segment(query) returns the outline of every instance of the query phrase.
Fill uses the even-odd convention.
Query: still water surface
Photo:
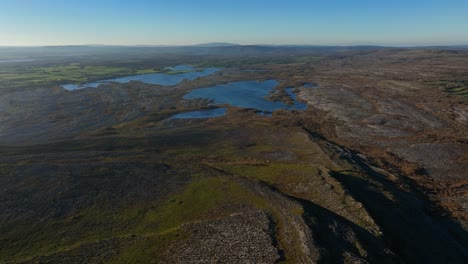
[[[180,73],[171,74],[165,73],[154,73],[150,74],[134,75],[130,76],[104,80],[83,84],[70,84],[62,85],[62,87],[68,90],[72,90],[86,88],[96,88],[102,84],[115,82],[120,83],[127,83],[133,81],[139,81],[144,83],[160,85],[169,86],[175,85],[185,80],[193,80],[200,77],[204,77],[212,74],[220,70],[217,68],[206,68],[200,71],[195,68],[191,66],[185,65],[181,65],[173,67],[169,67],[166,69],[173,71],[184,71]]]
[[[271,79],[272,80],[260,81],[244,81],[228,83],[205,88],[194,89],[183,97],[186,99],[207,98],[212,100],[215,105],[229,104],[233,106],[245,108],[251,108],[259,110],[259,114],[266,115],[270,115],[273,111],[281,109],[298,110],[304,110],[307,108],[307,104],[296,100],[296,95],[293,91],[293,87],[286,88],[285,90],[291,97],[294,103],[293,105],[286,105],[285,103],[278,101],[269,101],[266,98],[279,83],[275,80]],[[204,110],[188,112],[176,115],[170,118],[204,118],[224,115],[226,111],[224,110],[214,111],[217,109],[211,109],[209,110]],[[312,84],[306,83],[302,87],[316,87]],[[217,108],[221,110],[226,108]]]

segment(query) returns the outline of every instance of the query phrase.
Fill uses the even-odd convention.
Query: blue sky
[[[468,44],[468,0],[283,0],[114,0],[0,0],[0,45],[56,45],[79,44],[153,45],[170,44],[180,45],[213,42],[231,42],[243,44],[306,44],[329,45],[360,45],[365,44],[388,45],[425,45]]]

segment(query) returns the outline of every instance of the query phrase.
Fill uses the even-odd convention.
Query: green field
[[[110,78],[130,75],[145,74],[161,72],[159,69],[145,68],[147,69],[137,69],[130,67],[97,66],[93,65],[82,65],[78,63],[72,63],[63,65],[36,67],[4,68],[0,69],[0,87],[5,88],[25,87],[29,86],[52,85],[56,85],[70,83],[83,83]]]
[[[445,92],[456,95],[460,95],[466,97],[468,97],[468,81],[464,80],[439,80],[441,81],[432,82],[428,82],[436,86],[442,88]]]
[[[56,85],[72,83],[77,83],[77,84],[125,76],[158,73],[163,73],[171,75],[190,72],[190,70],[173,70],[161,68],[143,67],[138,67],[138,63],[132,66],[122,66],[118,67],[114,66],[84,65],[77,63],[70,63],[70,64],[50,66],[32,67],[0,68],[0,88],[32,87],[44,85]],[[197,71],[202,69],[197,68]]]

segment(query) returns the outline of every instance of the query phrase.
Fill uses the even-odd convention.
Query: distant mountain
[[[447,46],[435,46],[432,48],[439,48],[437,49],[443,48],[448,49],[461,50],[468,49],[468,45],[451,45]]]
[[[203,47],[221,47],[236,46],[240,46],[239,44],[224,42],[215,42],[211,43],[203,43],[194,45],[192,46]]]
[[[292,45],[288,46],[260,45],[241,45],[221,42],[219,43],[208,43],[196,45],[180,46],[141,46],[97,45],[74,45],[54,46],[32,47],[18,47],[0,48],[0,59],[45,58],[73,57],[94,56],[107,56],[108,58],[125,57],[131,58],[142,57],[146,57],[160,54],[199,55],[247,56],[270,56],[274,54],[279,55],[318,55],[329,54],[334,52],[356,50],[365,50],[380,49],[380,47],[368,46],[351,47],[333,46],[318,46]]]

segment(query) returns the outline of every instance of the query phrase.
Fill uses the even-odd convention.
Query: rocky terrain
[[[57,85],[0,90],[0,263],[448,263],[464,263],[468,257],[468,147],[468,104],[465,84],[468,79],[468,51],[418,49],[367,49],[315,52],[306,57],[302,54],[252,59],[249,63],[242,57],[204,58],[214,66],[230,61],[231,65],[213,75],[171,86],[162,86],[133,82],[126,84],[113,83],[99,88],[68,91]],[[271,78],[281,81],[270,100],[292,101],[283,88],[297,86],[298,99],[309,104],[306,111],[277,110],[270,116],[256,115],[256,110],[227,106],[227,115],[208,119],[168,119],[176,113],[212,107],[207,99],[182,99],[190,89],[243,80],[263,80]],[[314,83],[315,87],[304,87],[304,83]]]

